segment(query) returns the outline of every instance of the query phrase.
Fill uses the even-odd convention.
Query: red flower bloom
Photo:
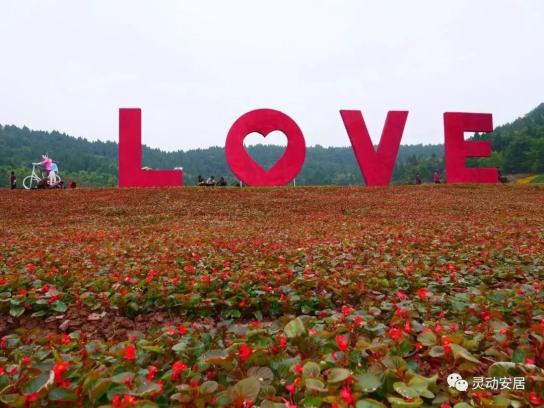
[[[178,327],[178,331],[180,335],[185,335],[187,332],[187,330],[185,326],[183,325],[179,325]]]
[[[132,395],[127,394],[123,396],[122,402],[122,406],[126,407],[129,406],[133,405],[136,401],[136,397]]]
[[[403,331],[397,328],[392,328],[388,331],[388,335],[396,342],[397,342],[401,339],[403,335]]]
[[[412,330],[412,328],[409,320],[408,319],[405,323],[404,327],[404,331],[408,333],[410,333]]]
[[[279,341],[279,346],[281,349],[285,349],[287,345],[287,340],[285,336],[280,336]]]
[[[124,350],[124,356],[123,358],[128,361],[134,361],[136,358],[136,350],[135,346],[131,345],[127,345]]]
[[[340,394],[341,398],[348,404],[352,404],[354,403],[354,399],[350,388],[347,386],[343,386],[340,392]]]
[[[351,315],[352,311],[351,307],[347,306],[342,306],[341,311],[343,315],[347,317],[347,316]]]
[[[359,327],[363,325],[364,321],[362,317],[358,315],[353,318],[353,323],[355,327]]]
[[[531,391],[529,394],[529,399],[531,403],[531,404],[539,406],[540,405],[544,403],[544,399],[540,398],[538,394],[534,391]]]
[[[286,384],[285,387],[290,394],[293,395],[296,393],[296,383],[294,382],[290,384]]]
[[[68,365],[69,365],[67,361],[62,361],[58,363],[57,363],[53,366],[53,370],[55,378],[55,382],[58,384],[62,384],[64,382],[63,373],[65,373],[68,369]]]
[[[152,381],[155,377],[158,372],[159,371],[157,367],[153,366],[149,366],[147,370],[146,380],[148,381]]]
[[[417,294],[420,299],[422,300],[426,300],[428,297],[428,288],[421,288],[417,290]]]
[[[181,373],[186,369],[186,365],[181,361],[176,361],[172,366],[172,378],[171,376],[172,381],[177,381],[180,377]]]
[[[25,395],[25,399],[26,403],[30,404],[31,403],[36,402],[38,399],[38,394],[34,392]]]
[[[70,344],[72,339],[71,338],[70,336],[64,333],[61,336],[60,343],[64,345],[66,345]]]
[[[345,337],[346,336],[338,335],[336,337],[336,343],[340,351],[346,351],[348,347],[348,343]]]
[[[252,353],[252,352],[251,348],[247,346],[248,345],[244,343],[240,345],[239,352],[239,357],[242,362],[243,362],[247,361],[250,357]]]

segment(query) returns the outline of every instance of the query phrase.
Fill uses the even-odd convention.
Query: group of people
[[[441,182],[441,176],[440,172],[437,168],[433,173],[432,178],[432,182],[436,184],[440,184]],[[508,178],[502,175],[501,171],[498,167],[497,170],[498,178],[498,182],[502,183],[506,183],[508,182]],[[415,177],[415,184],[418,185],[422,184],[422,178],[420,173],[418,172]]]
[[[36,175],[39,179],[37,184],[37,188],[64,188],[66,187],[63,181],[58,177],[59,171],[58,163],[52,159],[45,153],[42,157],[42,161],[37,163],[31,163],[35,166],[41,166],[41,175]],[[17,189],[17,177],[14,171],[11,171],[10,178],[10,189]],[[75,181],[70,181],[69,186],[71,188],[76,188],[76,184]]]
[[[441,182],[441,175],[439,170],[437,169],[433,172],[432,181],[432,182],[436,184],[440,184]],[[418,185],[422,184],[423,182],[421,174],[418,172],[415,177],[415,184]]]
[[[197,179],[197,185],[200,186],[227,186],[227,183],[223,176],[217,181],[216,181],[214,176],[207,177],[209,178],[205,180],[200,174]]]
[[[44,186],[47,185],[50,187],[61,187],[60,180],[57,180],[57,176],[59,172],[58,164],[54,160],[50,159],[46,153],[42,157],[42,161],[38,163],[33,163],[33,165],[38,165],[42,166],[42,178],[40,181]],[[40,183],[37,184],[40,185]]]

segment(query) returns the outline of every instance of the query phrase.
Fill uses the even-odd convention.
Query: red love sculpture
[[[270,109],[258,109],[247,113],[238,118],[228,132],[225,148],[226,159],[229,166],[238,179],[250,186],[278,186],[287,184],[296,177],[304,164],[306,149],[304,136],[296,123],[288,116],[282,112]],[[264,137],[274,131],[282,131],[287,137],[287,144],[285,152],[272,168],[267,171],[254,161],[247,152],[243,144],[245,137],[252,132],[260,133]]]
[[[408,111],[392,111],[388,112],[377,151],[374,148],[361,111],[351,110],[341,110],[340,113],[351,142],[355,155],[365,182],[367,186],[386,186],[390,183],[401,140],[408,114]]]
[[[119,187],[160,187],[181,186],[183,181],[183,175],[182,171],[176,170],[142,170],[141,125],[141,109],[137,108],[123,108],[119,110],[119,160],[118,169]]]
[[[464,132],[493,132],[493,123],[491,114],[478,113],[444,112],[445,146],[445,161],[446,179],[448,183],[498,183],[498,171],[494,168],[465,168],[465,159],[468,157],[489,157],[491,153],[491,143],[488,141],[464,141]]]

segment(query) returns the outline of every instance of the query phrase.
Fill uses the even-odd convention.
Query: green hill
[[[62,179],[75,179],[80,186],[117,186],[117,142],[90,141],[57,132],[32,131],[26,127],[0,126],[0,162],[1,186],[9,185],[9,172],[13,170],[17,173],[20,186],[24,177],[30,173],[30,163],[39,160],[44,151],[59,162]],[[475,134],[474,140],[492,139],[493,154],[491,158],[468,161],[473,165],[500,167],[504,173],[544,173],[544,102],[531,112],[509,124],[499,127],[491,134]],[[362,184],[362,178],[351,147],[324,147],[318,146],[308,147],[305,165],[296,180],[298,185],[327,184]],[[197,176],[225,176],[230,184],[236,181],[227,165],[222,147],[168,152],[143,146],[143,165],[153,168],[165,168],[184,167],[185,185],[194,184]],[[401,145],[393,177],[393,183],[412,183],[416,173],[420,172],[425,180],[430,180],[432,172],[435,168],[443,169],[443,145]],[[255,145],[247,148],[251,156],[265,167],[271,166],[280,156],[284,147]]]
[[[4,187],[8,185],[10,170],[16,171],[20,186],[24,177],[31,172],[30,162],[37,162],[45,151],[59,163],[61,175],[65,180],[74,179],[81,186],[115,186],[117,182],[117,143],[96,141],[92,142],[82,138],[77,138],[56,132],[32,131],[25,127],[0,126],[0,172],[3,176],[1,182]],[[184,167],[184,178],[187,185],[194,184],[198,175],[207,177],[213,174],[216,178],[224,175],[230,184],[236,181],[226,162],[223,147],[215,147],[184,151],[167,152],[143,146],[143,166],[166,169],[180,166]],[[351,147],[332,147],[326,148],[318,146],[308,147],[305,164],[297,179],[297,184],[305,185],[320,184],[362,184],[362,178]],[[411,145],[401,147],[394,177],[397,182],[407,182],[413,179],[412,169],[417,167],[424,177],[430,178],[433,168],[442,167],[443,146],[439,145]],[[284,147],[258,145],[247,147],[251,156],[265,167],[270,167],[282,154]],[[410,172],[405,169],[408,165]]]
[[[492,165],[502,169],[504,173],[540,173],[544,172],[544,102],[522,118],[519,118],[511,123],[496,128],[493,133],[483,134],[475,134],[474,140],[491,140],[493,153],[491,158],[487,159],[479,159],[478,164],[484,166]]]

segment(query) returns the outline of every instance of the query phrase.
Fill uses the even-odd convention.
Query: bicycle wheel
[[[39,180],[35,177],[31,175],[24,178],[23,183],[23,187],[28,190],[32,189],[36,189],[38,185]]]
[[[61,179],[58,175],[55,175],[55,180],[53,184],[50,183],[50,180],[48,176],[47,183],[49,187],[56,187],[60,183]]]

